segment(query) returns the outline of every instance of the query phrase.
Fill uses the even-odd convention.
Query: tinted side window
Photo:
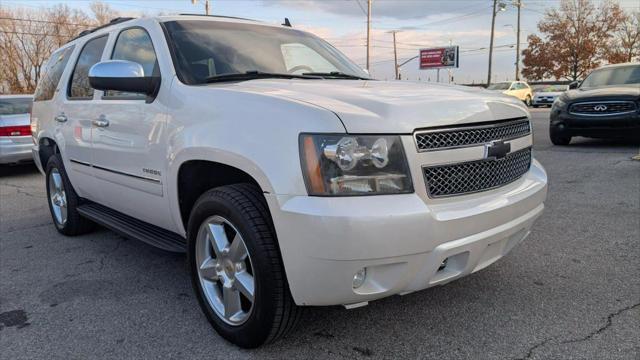
[[[63,72],[69,60],[71,54],[75,46],[71,46],[64,49],[61,49],[53,53],[43,70],[34,95],[34,101],[44,101],[52,99]]]
[[[72,75],[68,94],[69,98],[80,99],[91,99],[95,90],[89,85],[88,73],[91,66],[100,61],[107,40],[107,36],[103,36],[98,38],[93,39],[86,43],[79,56]]]
[[[131,28],[125,30],[120,33],[116,41],[111,59],[118,60],[125,60],[135,62],[141,65],[143,68],[145,76],[159,76],[157,59],[151,39],[147,31],[141,28]],[[143,99],[147,96],[143,94],[130,93],[110,90],[105,93],[106,97],[130,97]]]

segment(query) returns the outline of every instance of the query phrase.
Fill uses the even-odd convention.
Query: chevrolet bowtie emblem
[[[485,144],[485,159],[500,159],[505,157],[511,150],[511,144],[500,140],[498,141],[493,141],[489,143]]]

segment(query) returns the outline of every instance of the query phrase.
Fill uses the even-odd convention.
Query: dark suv
[[[569,145],[572,136],[581,136],[597,138],[630,138],[640,140],[640,63],[626,63],[606,66],[591,72],[581,84],[575,83],[570,84],[570,90],[562,94],[553,104],[550,116],[550,138],[552,143],[556,145]]]

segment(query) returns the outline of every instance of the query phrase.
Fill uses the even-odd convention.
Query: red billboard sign
[[[422,49],[420,51],[420,69],[432,69],[453,67],[458,68],[458,46],[448,46],[450,47],[445,47]]]

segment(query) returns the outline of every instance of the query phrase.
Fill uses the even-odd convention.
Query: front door
[[[166,123],[166,109],[158,99],[149,100],[146,95],[105,90],[95,106],[95,120],[92,132],[93,154],[93,170],[102,193],[102,204],[131,216],[168,229],[173,228],[167,221],[171,216],[164,188],[165,176],[167,138]],[[142,66],[146,75],[160,75],[158,64],[152,41],[146,30],[140,27],[134,27],[123,30],[118,34],[114,44],[111,59],[126,60],[138,63]]]

